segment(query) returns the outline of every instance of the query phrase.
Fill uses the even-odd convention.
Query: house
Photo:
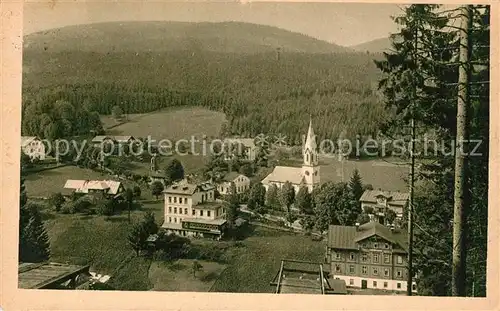
[[[272,172],[261,181],[267,192],[269,186],[273,184],[280,188],[288,181],[292,184],[296,192],[298,192],[301,186],[306,186],[310,192],[320,185],[320,167],[318,161],[318,155],[315,137],[312,126],[312,121],[310,121],[309,127],[305,143],[303,147],[303,163],[301,167],[276,166]]]
[[[344,280],[348,287],[376,289],[396,291],[407,291],[407,250],[406,233],[397,229],[390,229],[375,221],[358,226],[343,226],[333,225],[329,226],[326,256],[326,262],[331,264],[331,272],[335,278]],[[412,291],[416,293],[416,284],[415,281],[412,285]]]
[[[217,190],[221,195],[226,195],[230,193],[232,183],[234,183],[236,189],[236,193],[239,194],[244,192],[250,188],[250,179],[246,176],[237,172],[231,172],[227,174],[217,186]]]
[[[366,212],[371,215],[370,217],[378,221],[383,224],[385,221],[385,216],[387,209],[394,211],[396,215],[396,219],[402,220],[404,210],[408,203],[409,197],[409,193],[405,193],[394,191],[366,190],[363,194],[360,199],[362,209]]]
[[[64,189],[69,190],[74,193],[81,194],[103,193],[104,195],[111,196],[115,197],[119,195],[124,191],[124,187],[122,183],[117,181],[107,180],[67,180],[64,186]]]
[[[229,160],[232,158],[233,152],[238,153],[236,154],[241,155],[244,160],[250,161],[254,161],[256,157],[257,152],[257,148],[255,144],[254,139],[250,138],[226,138],[223,143],[225,147],[232,151],[231,153],[225,156],[225,160]]]
[[[130,146],[133,143],[138,141],[137,139],[132,136],[116,136],[102,135],[98,135],[100,136],[95,136],[92,140],[93,145],[95,146],[99,146],[103,145],[107,143],[111,144],[128,145]]]
[[[43,142],[38,138],[34,136],[22,136],[21,139],[21,149],[24,154],[28,155],[31,159],[32,160],[36,159],[40,160],[44,160],[46,155],[45,146]]]
[[[168,232],[184,236],[207,237],[219,240],[223,235],[226,227],[225,212],[225,208],[221,201],[215,200],[215,186],[210,183],[190,183],[186,179],[170,186],[163,191],[164,195],[164,221],[162,228]]]

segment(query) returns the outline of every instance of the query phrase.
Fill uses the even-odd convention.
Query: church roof
[[[262,183],[267,184],[271,182],[284,182],[288,181],[293,184],[301,184],[303,181],[302,168],[296,167],[276,166],[272,172],[268,176],[262,180]]]

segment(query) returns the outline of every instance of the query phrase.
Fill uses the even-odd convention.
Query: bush
[[[100,200],[96,205],[96,209],[98,214],[101,215],[109,216],[113,215],[113,204],[112,200],[106,199],[102,200]]]

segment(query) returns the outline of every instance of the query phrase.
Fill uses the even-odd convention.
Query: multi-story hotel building
[[[183,236],[191,236],[208,237],[216,239],[220,239],[224,233],[226,223],[225,216],[225,208],[221,201],[215,200],[215,187],[210,183],[193,184],[185,181],[172,185],[164,191],[164,221],[162,228],[169,233],[174,233]]]
[[[407,291],[407,248],[406,235],[398,229],[390,229],[374,221],[358,226],[341,226],[333,225],[329,227],[326,257],[327,262],[331,264],[331,272],[335,278],[344,280],[348,287],[366,288],[396,291]],[[416,282],[412,286],[412,291],[416,292]]]

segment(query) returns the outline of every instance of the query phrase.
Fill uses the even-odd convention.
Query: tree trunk
[[[467,203],[465,197],[468,190],[467,185],[467,157],[465,144],[468,138],[467,127],[467,115],[469,103],[468,95],[470,70],[469,65],[470,42],[469,44],[470,18],[471,11],[470,6],[463,6],[461,10],[462,12],[462,21],[460,33],[459,74],[457,112],[457,129],[455,147],[455,163],[454,196],[453,240],[452,273],[452,296],[466,296],[465,282],[466,276],[466,234],[465,232]]]

